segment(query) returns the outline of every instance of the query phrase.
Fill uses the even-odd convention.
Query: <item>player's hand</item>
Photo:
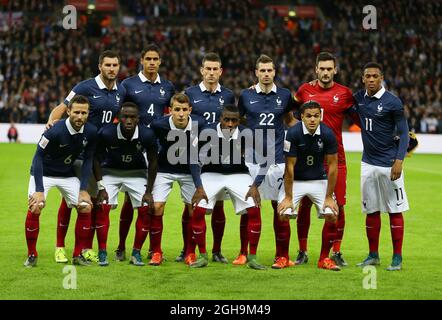
[[[401,160],[396,159],[391,169],[391,177],[390,175],[391,181],[394,181],[400,178],[402,171],[402,165],[403,161]]]
[[[323,209],[324,210],[327,208],[331,209],[333,212],[334,213],[325,215],[326,221],[333,223],[334,223],[338,220],[337,219],[339,212],[339,208],[335,200],[331,197],[326,197],[324,202]]]
[[[296,211],[293,205],[293,199],[286,196],[282,202],[278,205],[277,210],[278,214],[282,216],[283,216],[286,211],[286,210],[291,209],[292,212]]]
[[[259,191],[257,186],[253,184],[254,185],[251,185],[245,197],[245,201],[247,201],[249,197],[252,197],[256,207],[260,208],[261,206],[261,200]]]
[[[146,203],[149,209],[149,212],[152,216],[154,213],[154,201],[152,193],[146,191],[143,196],[142,199],[142,204]]]
[[[96,202],[95,205],[100,206],[104,204],[108,204],[109,200],[108,194],[106,190],[107,189],[101,189],[103,190],[99,190],[96,198]]]
[[[207,204],[208,202],[208,198],[203,187],[198,187],[195,192],[192,198],[192,205],[193,207],[197,206],[202,199],[205,199]]]
[[[89,205],[91,209],[93,206],[91,198],[88,192],[84,190],[81,190],[79,194],[78,205],[78,209],[86,209]]]
[[[41,209],[42,209],[45,207],[45,203],[44,192],[35,192],[29,199],[28,204],[29,208],[32,213],[39,213]]]
[[[311,86],[315,86],[317,84],[318,80],[319,79],[315,79],[307,83]]]
[[[47,130],[52,127],[55,123],[59,121],[59,119],[55,119],[55,120],[50,121],[49,120],[45,126],[45,130]]]

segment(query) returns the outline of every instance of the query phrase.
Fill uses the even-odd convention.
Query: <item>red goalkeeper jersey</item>
[[[335,82],[331,88],[325,89],[320,87],[318,82],[313,86],[307,83],[303,84],[298,90],[295,95],[296,101],[301,104],[311,100],[318,102],[322,108],[322,121],[334,131],[338,144],[338,164],[346,164],[342,136],[342,128],[344,119],[346,112],[354,103],[352,92],[349,88]]]

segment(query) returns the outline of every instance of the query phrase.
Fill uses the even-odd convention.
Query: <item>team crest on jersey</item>
[[[139,141],[136,146],[137,151],[140,152],[143,148],[143,147]]]
[[[225,101],[224,100],[222,96],[219,98],[220,107],[221,106],[223,106]]]
[[[118,104],[120,101],[120,97],[118,93],[116,96],[116,100]]]
[[[277,105],[277,107],[281,107],[282,105],[282,99],[281,101],[280,97],[277,97],[276,101]]]
[[[319,150],[320,152],[323,148],[323,143],[321,139],[318,139],[318,142],[317,142]]]
[[[333,101],[336,105],[338,103],[339,99],[339,98],[336,93],[333,97]]]
[[[86,148],[86,146],[88,142],[86,138],[84,138],[82,143],[84,148],[85,146]]]
[[[383,109],[382,102],[377,106],[377,109],[378,113],[381,113]]]
[[[166,92],[165,91],[162,86],[160,89],[160,93],[161,97],[164,97]]]

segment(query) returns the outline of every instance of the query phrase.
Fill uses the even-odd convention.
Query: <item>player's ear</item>
[[[223,72],[223,68],[220,67],[220,74],[221,76]]]
[[[161,61],[162,63],[160,56],[159,58],[159,65],[161,65]]]

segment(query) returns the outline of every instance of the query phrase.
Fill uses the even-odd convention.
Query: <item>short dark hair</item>
[[[239,108],[236,106],[232,104],[227,104],[225,105],[224,106],[222,110],[221,113],[222,115],[224,112],[239,113],[240,113]]]
[[[103,62],[104,58],[108,57],[111,58],[117,58],[119,63],[121,60],[120,56],[116,51],[112,50],[106,50],[102,52],[99,57],[99,64],[100,66]]]
[[[69,102],[67,107],[70,109],[71,109],[73,104],[75,103],[80,104],[87,104],[89,107],[89,102],[88,98],[82,95],[75,95]]]
[[[336,58],[332,53],[323,51],[318,54],[316,58],[316,67],[320,61],[328,61],[332,60],[333,61],[335,66],[336,66]]]
[[[121,106],[120,111],[124,108],[133,108],[137,110],[138,113],[139,109],[138,107],[135,103],[131,102],[124,102]]]
[[[187,103],[190,107],[190,102],[189,98],[186,94],[182,93],[177,93],[173,95],[170,101],[170,107],[172,107],[174,102],[176,101],[180,103]]]
[[[210,52],[205,55],[204,56],[202,62],[202,67],[206,61],[216,62],[220,62],[219,63],[221,67],[221,63],[222,64],[220,56],[216,53],[214,52]]]
[[[382,67],[379,63],[375,62],[369,62],[364,65],[363,70],[364,71],[369,68],[375,68],[379,69],[381,74],[383,74],[383,70]]]
[[[272,63],[274,68],[275,68],[275,65],[273,60],[268,56],[262,53],[256,61],[255,68],[258,69],[259,65],[259,63]]]
[[[141,59],[143,59],[145,55],[148,51],[152,51],[157,52],[160,57],[161,57],[160,49],[159,48],[156,44],[153,43],[148,45],[142,50],[141,55]]]
[[[303,114],[307,109],[320,109],[321,111],[321,106],[318,102],[311,100],[310,100],[301,105],[301,106],[299,110],[299,114]]]

